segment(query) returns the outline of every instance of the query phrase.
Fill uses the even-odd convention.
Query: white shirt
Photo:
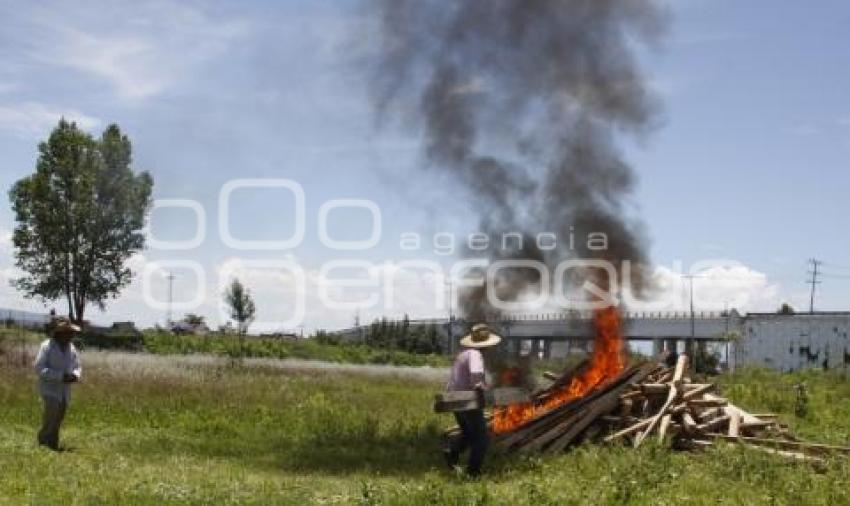
[[[473,390],[475,386],[473,383],[473,375],[479,374],[483,375],[485,372],[483,356],[478,349],[468,348],[458,354],[451,369],[451,375],[448,383],[446,389],[450,391]]]
[[[47,339],[41,344],[33,366],[37,374],[40,394],[44,397],[49,397],[68,403],[70,399],[70,383],[63,383],[63,374],[73,374],[79,378],[81,377],[81,369],[76,348],[70,342],[64,352],[57,342],[52,339]]]

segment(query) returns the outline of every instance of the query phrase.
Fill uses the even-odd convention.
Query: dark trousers
[[[50,397],[43,397],[43,417],[41,429],[38,433],[38,443],[49,447],[55,450],[59,448],[59,433],[62,422],[64,418],[67,406],[66,402]]]
[[[454,415],[461,430],[461,436],[452,441],[449,448],[452,458],[456,462],[464,451],[470,449],[470,454],[467,469],[468,474],[475,476],[479,474],[489,443],[489,434],[483,411],[482,409],[455,412]]]

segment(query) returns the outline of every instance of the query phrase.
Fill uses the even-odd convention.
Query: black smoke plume
[[[654,46],[665,27],[665,10],[654,0],[371,0],[369,9],[380,16],[378,50],[371,81],[379,119],[393,115],[423,133],[428,166],[449,172],[468,191],[479,213],[481,229],[493,237],[490,259],[515,258],[539,260],[551,266],[568,257],[605,259],[619,266],[624,259],[633,262],[632,282],[638,292],[648,287],[648,262],[640,221],[628,216],[636,177],[615,143],[622,136],[644,137],[656,123],[656,102],[645,84],[634,54],[637,45]],[[514,300],[539,282],[536,271],[518,270],[504,272],[494,289],[502,300]],[[463,310],[470,319],[483,319],[491,313],[483,289],[463,293]],[[538,249],[532,237],[539,232],[556,232],[559,248],[545,251]],[[503,250],[498,239],[505,232],[518,232],[528,237],[521,248]],[[584,239],[590,232],[604,232],[609,242],[604,252],[587,248]],[[572,248],[566,238],[570,235],[580,238]]]

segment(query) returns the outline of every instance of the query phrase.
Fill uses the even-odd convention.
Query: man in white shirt
[[[464,348],[457,356],[451,370],[451,376],[446,387],[448,391],[476,390],[483,391],[486,387],[484,358],[481,350],[498,345],[502,338],[492,332],[486,324],[476,324],[470,333],[459,342]],[[471,476],[479,476],[489,442],[489,437],[487,425],[482,408],[471,410],[454,412],[457,423],[461,430],[461,437],[453,440],[445,451],[446,462],[453,468],[458,464],[461,454],[469,447],[470,455],[466,472]]]
[[[59,432],[70,398],[70,385],[79,381],[81,376],[81,369],[76,348],[71,341],[81,328],[64,319],[56,320],[52,333],[52,337],[44,341],[40,347],[34,365],[38,380],[38,385],[44,408],[42,425],[38,435],[38,443],[54,450],[59,450]]]

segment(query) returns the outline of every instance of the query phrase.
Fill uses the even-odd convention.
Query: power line
[[[835,274],[831,272],[826,272],[820,271],[819,270],[818,275],[825,278],[838,279],[850,279],[850,274]]]
[[[841,270],[850,270],[850,265],[837,264],[830,262],[822,262],[822,266],[823,265],[827,267],[836,269]]]
[[[823,262],[814,258],[810,258],[809,262],[812,266],[812,270],[808,271],[809,274],[811,274],[811,279],[807,283],[811,284],[810,305],[810,313],[814,313],[814,301],[815,291],[816,285],[822,282],[818,280],[818,276],[822,274],[818,269],[823,263]]]

